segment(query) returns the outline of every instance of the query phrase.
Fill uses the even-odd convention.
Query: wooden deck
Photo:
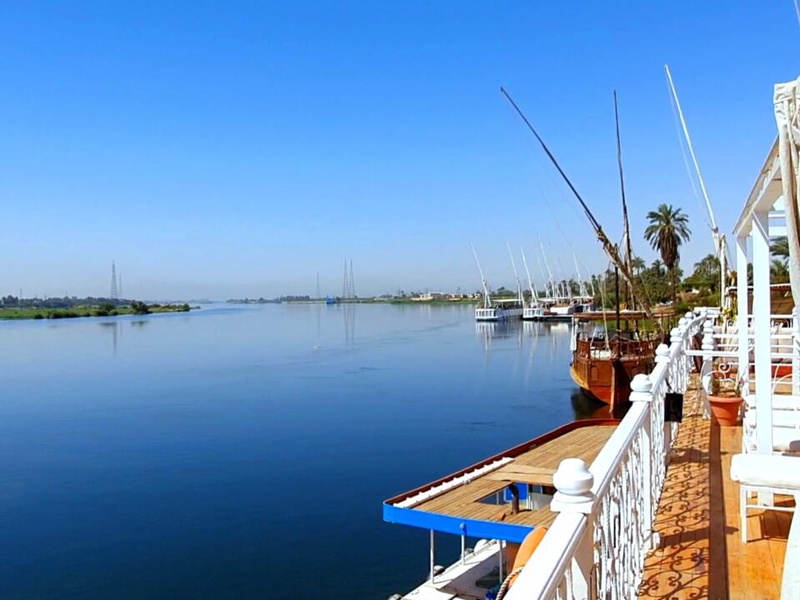
[[[553,474],[564,457],[580,457],[589,465],[596,457],[615,429],[612,424],[578,428],[515,457],[511,463],[495,471],[489,473],[422,503],[414,508],[418,510],[473,519],[501,521],[509,523],[531,526],[549,526],[557,515],[546,506],[539,509],[527,509],[524,500],[520,502],[520,511],[515,514],[511,513],[509,504],[496,505],[481,501],[503,490],[512,482],[551,486]]]
[[[683,599],[696,598],[747,600],[779,599],[784,556],[792,514],[778,511],[748,511],[748,543],[741,543],[739,513],[739,487],[729,476],[732,455],[741,451],[741,427],[720,427],[710,420],[703,419],[699,393],[693,389],[685,395],[683,424],[674,446],[664,491],[661,499],[655,528],[660,535],[660,546],[647,557],[639,598]]]

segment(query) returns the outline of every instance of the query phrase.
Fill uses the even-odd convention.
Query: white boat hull
[[[540,307],[526,307],[523,312],[522,320],[530,320],[534,321],[541,320],[543,316],[543,309]]]
[[[475,313],[475,319],[479,322],[493,322],[517,319],[523,318],[523,308],[476,308]]]
[[[492,573],[498,571],[500,544],[497,540],[492,540],[476,552],[467,554],[463,563],[458,561],[433,578],[433,582],[427,581],[411,592],[400,597],[404,600],[472,600],[485,597],[488,588],[480,587],[475,583],[482,578],[490,578]]]

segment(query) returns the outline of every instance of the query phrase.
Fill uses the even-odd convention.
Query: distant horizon
[[[223,294],[215,297],[209,296],[155,296],[131,295],[124,292],[117,298],[121,300],[141,300],[149,302],[205,302],[214,303],[248,299],[252,300],[263,299],[273,300],[286,297],[307,297],[311,299],[323,299],[329,297],[339,298],[343,296],[341,289],[335,292],[315,296],[314,292],[292,291],[283,291],[273,294],[265,294],[261,292],[253,292],[246,294]],[[405,288],[399,287],[377,293],[361,292],[356,288],[355,298],[375,298],[389,295],[395,297],[434,292],[453,294],[470,294],[482,292],[482,284],[472,286],[457,286],[453,288],[442,286],[409,287]],[[91,293],[82,295],[66,293],[64,294],[24,295],[24,289],[16,292],[0,293],[0,297],[11,296],[27,300],[68,298],[69,299],[112,299],[110,294]],[[604,274],[599,271],[579,280],[574,274],[561,277],[554,276],[554,281],[582,281],[588,283],[592,278]],[[517,286],[512,280],[498,285],[489,285],[490,292],[495,292],[502,288],[512,290]],[[539,293],[546,288],[544,281],[534,279],[534,285]],[[527,277],[523,275],[519,278],[524,292],[528,290]],[[691,274],[692,268],[688,272],[683,268],[684,278]],[[654,258],[646,267],[651,267],[653,263],[661,258]]]

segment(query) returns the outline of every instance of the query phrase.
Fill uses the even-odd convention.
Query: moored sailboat
[[[490,294],[488,285],[485,278],[475,250],[473,245],[473,254],[481,276],[483,291],[483,301],[481,306],[476,307],[475,312],[475,319],[479,322],[495,322],[522,318],[523,314],[523,301],[521,288],[517,277],[517,296],[513,298],[498,298],[492,299]],[[516,269],[514,265],[512,256],[512,264],[516,276]]]
[[[544,313],[543,305],[541,303],[531,277],[524,251],[520,249],[528,280],[531,297],[528,303],[524,304],[523,317],[522,315],[523,320],[530,320],[534,321],[541,320]]]
[[[617,249],[609,240],[601,226],[538,133],[506,91],[501,87],[502,92],[534,135],[555,167],[581,205],[606,253],[614,265],[617,273],[622,275],[632,295],[642,308],[644,317],[659,328],[652,336],[645,336],[636,329],[632,332],[623,332],[620,326],[620,317],[616,319],[617,326],[613,336],[605,328],[601,334],[593,333],[589,335],[579,329],[574,339],[573,354],[570,369],[573,380],[592,397],[611,405],[612,409],[628,400],[630,392],[630,382],[635,374],[649,371],[653,365],[656,347],[659,341],[661,327],[646,299],[637,288],[631,273],[630,258],[624,262],[620,257]],[[627,235],[627,208],[625,200],[616,96],[614,93],[619,173]],[[617,291],[617,306],[619,310],[619,299]]]
[[[570,367],[570,374],[574,382],[586,393],[597,400],[609,404],[611,410],[624,405],[629,401],[632,380],[637,374],[650,372],[654,365],[655,351],[661,337],[654,332],[641,332],[637,324],[647,316],[644,311],[620,311],[619,281],[617,272],[615,290],[615,330],[612,335],[605,326],[598,335],[597,328],[591,334],[584,328],[576,327]],[[617,152],[623,213],[623,223],[625,243],[625,257],[624,264],[629,270],[632,260],[629,225],[622,166],[616,91],[614,101],[617,142]],[[605,322],[608,316],[602,313],[601,317]],[[586,323],[591,322],[591,316],[587,315]],[[629,291],[633,291],[631,281]],[[623,330],[622,323],[627,324]]]

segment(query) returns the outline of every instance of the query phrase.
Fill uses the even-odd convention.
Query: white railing
[[[684,350],[692,346],[693,338],[701,329],[707,313],[688,313],[672,331],[669,347],[663,344],[656,350],[656,366],[650,375],[637,375],[632,382],[631,408],[588,470],[581,459],[565,459],[552,479],[557,490],[550,507],[559,514],[505,598],[509,600],[601,598],[611,600],[626,600],[636,597],[647,552],[657,546],[653,525],[666,474],[669,450],[676,431],[676,424],[664,422],[665,396],[668,391],[683,393],[687,389],[690,361]]]

